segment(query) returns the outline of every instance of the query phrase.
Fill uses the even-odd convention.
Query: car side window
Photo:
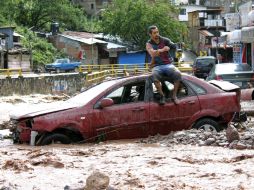
[[[190,89],[182,82],[181,82],[177,93],[177,97],[180,99],[191,95],[194,93],[191,93]],[[163,81],[165,82],[162,82],[162,89],[165,95],[165,96],[167,99],[172,98],[172,94],[174,86],[173,84],[167,81]],[[153,85],[153,93],[154,101],[159,101],[160,96],[154,84]]]
[[[111,98],[114,102],[115,104],[119,104],[121,102],[121,98],[123,93],[124,87],[121,87],[117,89],[112,92],[105,97],[107,98]]]
[[[127,84],[118,88],[114,90],[104,97],[105,98],[111,98],[114,102],[114,104],[122,104],[127,103],[140,102],[145,100],[145,82],[138,82]]]
[[[207,94],[206,90],[202,87],[192,82],[188,81],[188,83],[195,92],[199,95],[203,95]]]

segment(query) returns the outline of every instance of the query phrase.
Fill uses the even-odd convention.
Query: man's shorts
[[[164,64],[166,65],[161,65],[157,66],[152,69],[153,80],[156,81],[165,81],[165,80],[170,82],[174,82],[182,80],[181,79],[181,72],[172,64]]]

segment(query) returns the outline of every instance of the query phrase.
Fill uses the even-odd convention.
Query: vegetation
[[[46,39],[40,38],[36,36],[34,32],[31,31],[26,28],[19,28],[21,27],[17,28],[18,33],[22,34],[24,37],[23,39],[22,37],[22,42],[23,46],[31,51],[32,55],[33,64],[32,66],[35,70],[35,68],[39,68],[42,65],[48,63],[53,62],[54,59],[58,57],[64,57],[64,53],[60,51],[59,51],[50,43],[48,43]]]
[[[68,0],[12,0],[10,1],[0,0],[1,4],[0,9],[0,26],[15,26],[17,31],[22,35],[23,35],[22,42],[25,48],[32,49],[33,61],[33,65],[35,68],[41,65],[52,62],[56,58],[63,55],[63,53],[56,50],[51,43],[50,43],[45,39],[37,37],[33,31],[50,32],[50,27],[52,22],[54,21],[58,22],[61,30],[72,30],[76,31],[83,30],[87,27],[89,27],[89,23],[82,9],[74,5]]]
[[[154,25],[158,26],[161,35],[164,36],[169,37],[172,41],[177,42],[182,41],[183,37],[186,33],[187,29],[186,25],[181,23],[177,20],[178,10],[173,6],[169,4],[167,0],[158,0],[153,3],[147,0],[138,0],[134,1],[130,0],[113,0],[112,4],[107,10],[103,12],[101,25],[104,32],[110,34],[114,36],[118,36],[135,46],[139,49],[144,49],[146,42],[148,38],[147,29],[150,25]]]
[[[73,4],[68,0],[16,0],[8,1],[0,0],[5,2],[1,2],[0,13],[6,16],[9,21],[9,24],[15,23],[18,25],[35,29],[33,30],[50,31],[50,24],[54,21],[59,22],[61,28],[71,30],[80,30],[84,29],[87,20],[82,9],[78,7]]]
[[[157,0],[153,2],[146,0],[113,0],[113,2],[105,11],[101,11],[101,16],[102,20],[98,21],[95,16],[89,19],[86,16],[83,10],[69,0],[0,0],[0,26],[15,26],[17,31],[25,37],[22,40],[24,46],[32,50],[33,56],[33,62],[35,66],[51,62],[58,56],[63,56],[63,52],[59,52],[45,39],[36,37],[33,31],[49,32],[51,24],[54,20],[59,23],[60,31],[69,30],[78,31],[101,32],[115,36],[121,37],[125,41],[132,45],[138,49],[143,49],[148,38],[147,31],[148,26],[152,25],[156,25],[159,27],[161,35],[168,37],[175,42],[182,41],[183,37],[187,30],[186,26],[177,21],[178,9],[175,7],[169,4],[167,0]]]

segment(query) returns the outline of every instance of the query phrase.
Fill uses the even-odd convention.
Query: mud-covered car
[[[14,143],[21,143],[26,142],[35,145],[44,145],[58,142],[62,143],[83,142],[87,142],[99,140],[119,139],[142,138],[151,135],[161,134],[165,135],[173,131],[193,128],[219,131],[225,128],[232,119],[235,112],[240,112],[240,92],[239,87],[233,84],[229,83],[217,81],[213,84],[189,75],[183,75],[180,88],[177,95],[180,103],[176,105],[171,99],[173,85],[169,82],[163,83],[163,89],[166,95],[167,100],[165,105],[159,105],[159,95],[151,79],[151,75],[140,75],[106,81],[96,85],[62,103],[49,104],[48,107],[43,107],[37,110],[33,109],[26,113],[13,113],[9,115],[11,119]]]

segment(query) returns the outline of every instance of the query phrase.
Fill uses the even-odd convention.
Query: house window
[[[91,8],[93,11],[94,7],[94,4],[91,4]]]
[[[180,15],[186,15],[186,9],[182,8],[181,10],[180,8]]]

